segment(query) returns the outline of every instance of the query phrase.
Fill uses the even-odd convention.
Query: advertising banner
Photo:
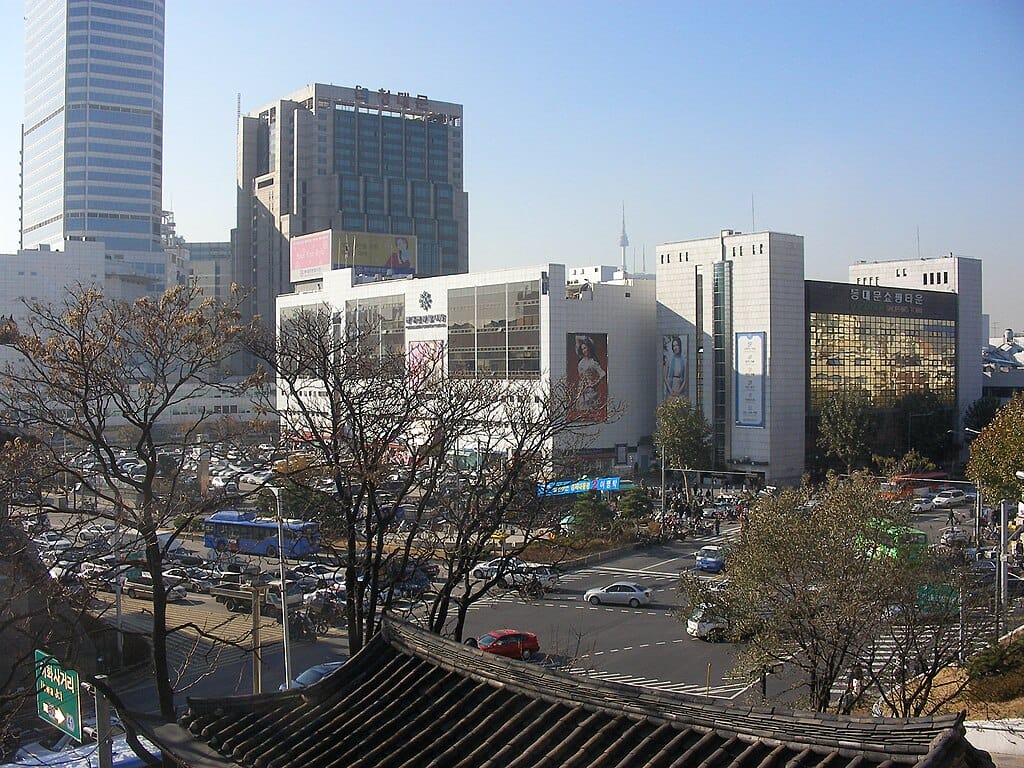
[[[735,333],[735,383],[736,401],[735,424],[739,426],[752,427],[764,427],[766,336],[765,332]]]
[[[319,232],[292,238],[290,242],[290,281],[294,283],[318,278],[331,269],[332,249],[332,233],[330,229]]]
[[[661,339],[661,396],[658,401],[675,397],[688,397],[688,337],[681,335],[663,335]]]
[[[600,478],[558,481],[538,485],[537,495],[541,497],[548,496],[569,495],[586,493],[592,491],[620,491],[621,478],[617,477],[603,477]]]
[[[336,231],[334,235],[332,268],[356,267],[363,274],[415,274],[417,251],[417,239],[413,236],[356,232]]]
[[[569,421],[606,422],[608,417],[608,388],[607,375],[608,357],[607,334],[585,333],[568,333],[567,338],[567,352],[566,375],[569,393],[573,400],[568,411]]]

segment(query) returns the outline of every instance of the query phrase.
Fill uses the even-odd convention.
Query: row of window
[[[749,248],[748,255],[763,255],[763,243],[751,244]],[[733,246],[731,250],[732,258],[742,257],[744,254],[744,245]],[[659,257],[659,263],[664,264],[668,264],[672,263],[672,253],[662,253]],[[677,263],[689,262],[689,252],[685,251],[677,254]]]

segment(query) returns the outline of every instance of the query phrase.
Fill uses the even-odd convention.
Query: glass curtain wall
[[[540,288],[539,281],[521,282],[450,290],[448,295],[449,371],[453,377],[481,377],[540,378]]]

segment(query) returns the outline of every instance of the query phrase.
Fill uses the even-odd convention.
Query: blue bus
[[[204,520],[204,547],[217,551],[273,557],[278,556],[279,541],[277,520],[273,518],[258,518],[252,511],[222,510]],[[317,553],[319,549],[320,539],[318,523],[299,520],[285,520],[283,524],[285,557],[293,559]]]

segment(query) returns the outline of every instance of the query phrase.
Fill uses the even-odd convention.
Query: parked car
[[[475,639],[471,638],[465,642],[486,652],[507,657],[520,659],[525,661],[538,654],[540,649],[537,635],[531,632],[509,629],[500,629],[488,632]]]
[[[911,508],[911,513],[916,514],[933,511],[935,508],[935,504],[933,498],[928,496],[924,496],[916,499]]]
[[[54,550],[61,551],[72,548],[73,542],[59,533],[54,531],[46,531],[37,535],[33,540],[39,550]]]
[[[142,573],[126,577],[122,590],[130,599],[152,599],[154,586],[152,577],[147,573]],[[184,601],[187,597],[187,591],[185,587],[165,578],[164,585],[168,602],[177,602]]]
[[[78,531],[77,538],[78,542],[84,544],[88,544],[98,540],[105,540],[114,536],[116,529],[115,524],[110,522],[96,522],[85,525]]]
[[[165,559],[173,562],[181,566],[202,566],[207,562],[204,558],[194,551],[183,547],[176,547],[166,552]]]
[[[725,552],[723,547],[719,546],[705,546],[698,551],[696,555],[696,566],[698,570],[714,573],[718,573],[725,569]]]
[[[650,605],[652,598],[652,590],[633,582],[617,582],[604,587],[587,590],[584,595],[584,600],[594,605],[602,604],[625,605],[635,608]]]
[[[940,492],[934,497],[933,502],[935,508],[945,509],[968,505],[970,501],[965,492],[959,489],[948,489]]]
[[[291,689],[295,689],[307,687],[319,682],[326,677],[345,665],[347,660],[334,661],[318,664],[305,670],[291,681]],[[286,685],[282,683],[279,687],[280,691],[288,690]]]
[[[298,565],[291,569],[297,579],[313,579],[316,584],[321,586],[332,583],[340,582],[344,582],[345,578],[345,570],[340,568],[317,563],[307,563]]]
[[[208,594],[215,579],[212,571],[194,566],[189,567],[171,567],[163,570],[165,578],[176,581],[190,591],[204,594]]]

